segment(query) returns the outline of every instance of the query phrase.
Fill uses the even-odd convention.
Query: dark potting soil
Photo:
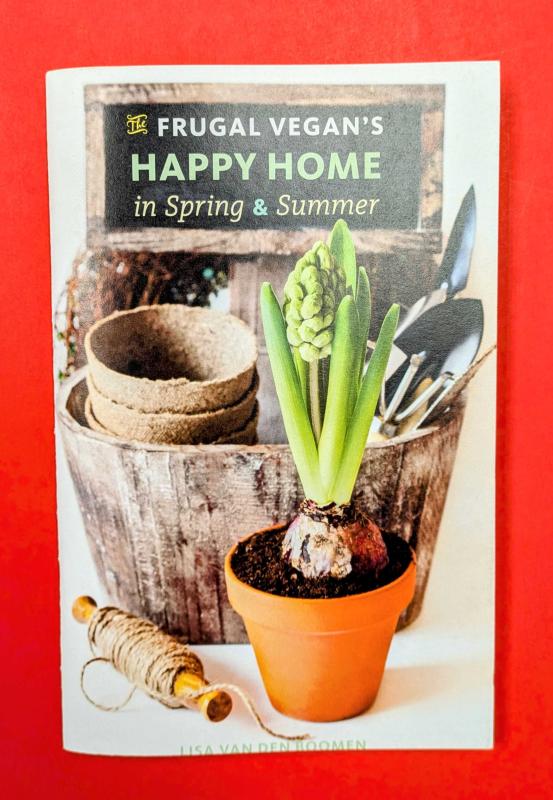
[[[232,559],[232,567],[237,577],[254,588],[281,596],[311,599],[325,599],[342,597],[366,592],[385,586],[398,578],[407,568],[412,558],[410,549],[406,542],[397,535],[382,533],[388,551],[389,563],[377,576],[373,574],[360,574],[353,571],[344,579],[331,578],[307,579],[281,557],[282,542],[287,529],[263,531],[238,544]]]

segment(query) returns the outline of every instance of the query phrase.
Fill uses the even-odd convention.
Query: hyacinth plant
[[[288,440],[305,495],[298,514],[289,526],[283,541],[283,557],[307,578],[343,578],[353,571],[378,573],[388,562],[386,547],[379,529],[351,500],[385,373],[399,316],[399,305],[392,305],[385,318],[367,366],[366,360],[371,311],[371,296],[369,280],[365,268],[357,266],[355,250],[347,224],[339,219],[331,233],[328,244],[317,242],[298,262],[286,281],[282,308],[269,282],[261,287],[261,313],[269,358]]]

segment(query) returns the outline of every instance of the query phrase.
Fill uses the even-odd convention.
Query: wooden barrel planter
[[[63,383],[58,400],[58,416],[66,454],[95,567],[110,601],[136,614],[145,616],[169,632],[185,637],[192,643],[236,643],[246,641],[245,629],[227,601],[223,570],[224,556],[232,544],[245,534],[290,518],[303,496],[288,445],[171,445],[140,443],[110,436],[88,428],[84,411],[87,392],[84,368]],[[382,443],[371,443],[366,450],[357,485],[357,498],[383,529],[399,534],[415,548],[418,562],[416,596],[400,620],[400,628],[412,622],[420,612],[453,465],[464,411],[462,397],[442,418],[438,426]]]

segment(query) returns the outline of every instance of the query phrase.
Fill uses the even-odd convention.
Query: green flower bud
[[[301,318],[302,298],[298,299],[291,299],[285,302],[284,311],[284,315],[286,316],[290,315],[292,319],[294,319],[301,323],[302,316]]]
[[[319,354],[319,358],[325,358],[331,355],[331,344],[328,344],[321,348]]]
[[[342,268],[336,264],[327,245],[322,242],[318,242],[298,260],[293,270],[289,275],[284,288],[284,298],[283,311],[287,326],[288,341],[293,347],[297,347],[302,358],[309,362],[319,358],[326,358],[331,351],[335,313],[340,302],[346,292],[346,279]]]
[[[301,286],[296,283],[292,283],[290,286],[286,285],[285,290],[286,295],[291,301],[298,300],[303,300],[303,292]]]
[[[303,342],[299,347],[299,352],[304,361],[310,362],[321,358],[319,348],[309,343]]]
[[[311,343],[315,336],[317,332],[312,329],[309,325],[308,322],[304,322],[296,331],[297,336],[299,336],[300,340],[300,345],[302,342]]]
[[[311,265],[303,269],[301,273],[300,280],[308,293],[314,284],[317,285],[319,284],[319,272],[315,266]]]
[[[313,339],[309,335],[309,331],[314,335],[322,330],[332,323],[332,317],[330,317],[330,321],[325,326],[325,320],[329,319],[320,314],[302,322],[298,329],[299,334],[307,341],[311,341]]]
[[[295,347],[299,347],[302,343],[303,340],[299,334],[298,329],[287,326],[287,338],[290,345]]]
[[[313,338],[311,343],[317,347],[322,349],[324,347],[331,344],[333,335],[331,329],[326,329],[317,335]]]
[[[321,311],[323,304],[323,299],[322,292],[317,292],[308,295],[303,301],[302,303],[300,312],[303,319],[309,319],[317,314]]]

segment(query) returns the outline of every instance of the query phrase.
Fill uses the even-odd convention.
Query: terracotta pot
[[[341,598],[323,599],[306,599],[282,597],[258,590],[238,579],[231,566],[236,544],[225,558],[225,576],[230,603],[243,618],[270,701],[277,710],[291,717],[318,722],[338,720],[355,716],[367,710],[375,700],[381,681],[390,644],[400,614],[410,602],[414,594],[416,569],[414,558],[401,576],[391,583],[377,590]],[[266,530],[282,531],[285,526],[279,525]]]

